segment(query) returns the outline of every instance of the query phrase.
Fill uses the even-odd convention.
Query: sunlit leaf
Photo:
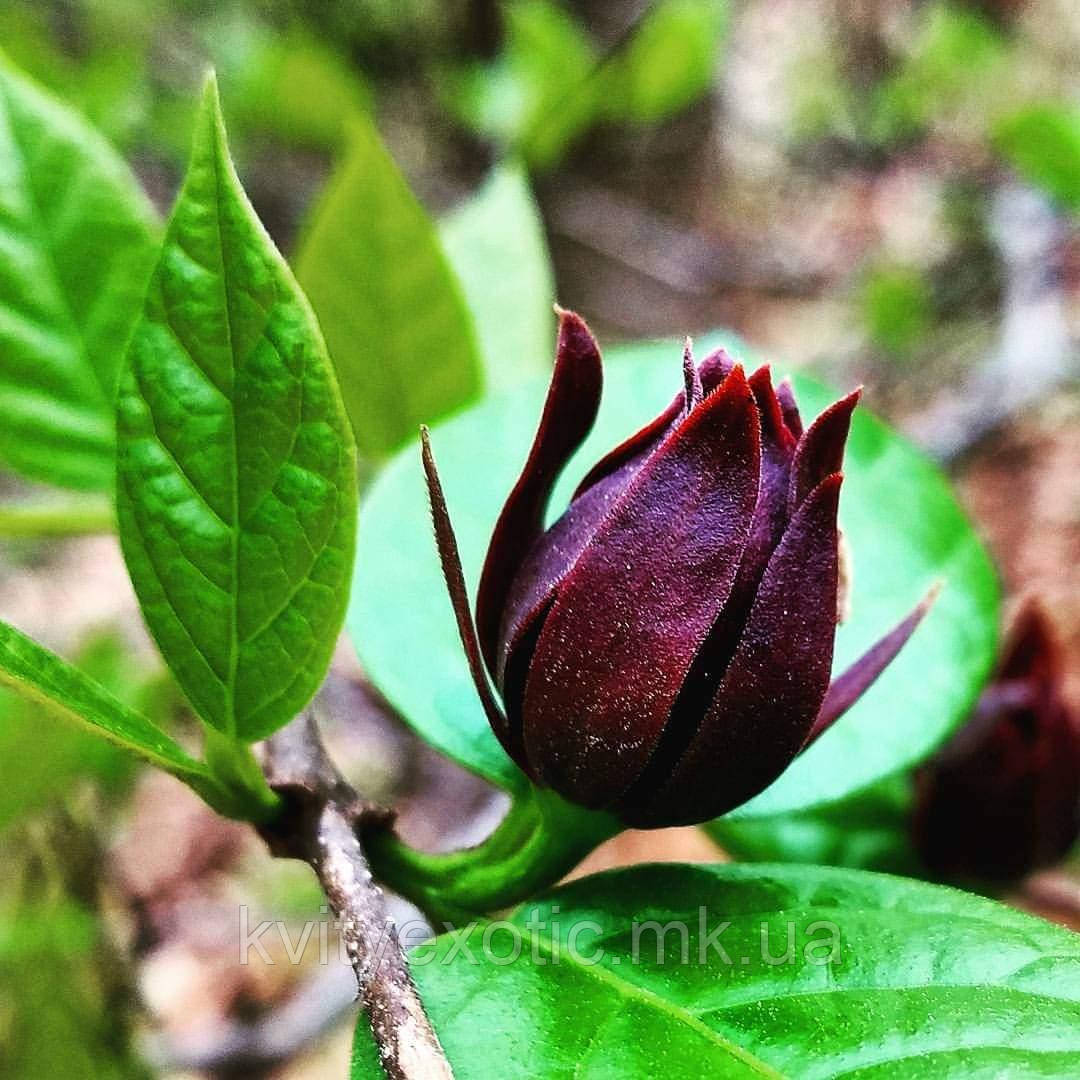
[[[495,169],[477,194],[439,223],[443,247],[462,285],[476,326],[488,389],[499,389],[550,368],[554,327],[553,304],[555,289],[542,223],[523,168],[506,163]]]
[[[0,696],[0,760],[19,763],[19,767],[7,770],[0,792],[0,829],[25,814],[40,809],[70,790],[76,777],[92,777],[103,789],[121,790],[131,771],[132,759],[117,746],[76,724],[41,724],[39,703],[5,690]],[[148,680],[117,635],[101,631],[86,641],[76,655],[76,667],[131,709],[137,709]]]
[[[924,1077],[1065,1077],[1080,1072],[1080,937],[1065,929],[984,899],[937,886],[859,871],[775,865],[655,865],[584,878],[524,907],[499,923],[479,923],[412,950],[411,967],[457,1080],[487,1080],[495,1060],[501,1080],[598,1080],[616,1077],[852,1077],[920,1080]],[[352,1080],[374,1080],[381,1074],[366,1018],[360,1017],[354,1051]]]
[[[297,276],[319,317],[361,453],[374,458],[384,455],[415,435],[419,423],[432,422],[472,399],[480,390],[482,375],[473,329],[459,286],[443,254],[434,225],[408,187],[370,120],[363,118],[351,125],[346,153],[316,207],[296,260]]]
[[[0,56],[0,457],[7,465],[31,478],[74,488],[107,489],[112,483],[114,467],[114,394],[125,343],[137,315],[156,249],[157,217],[123,161],[77,114],[32,85]]]
[[[118,412],[118,518],[123,549],[143,614],[172,672],[204,721],[228,738],[253,741],[282,726],[305,706],[323,679],[340,626],[353,562],[356,494],[355,459],[351,435],[322,339],[307,301],[249,205],[229,159],[213,82],[206,91],[188,172],[176,203],[141,320],[136,324],[121,385]]]
[[[205,765],[189,756],[178,744],[146,718],[127,706],[97,682],[5,623],[0,622],[0,683],[13,691],[48,717],[77,724],[173,775],[189,785],[218,810],[231,815],[245,817],[243,794],[223,790]]]

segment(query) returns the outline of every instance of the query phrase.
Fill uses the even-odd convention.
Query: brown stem
[[[390,813],[362,800],[337,770],[327,754],[311,715],[306,712],[266,741],[262,765],[270,786],[286,801],[285,810],[275,822],[259,830],[275,856],[305,860],[316,873],[340,925],[342,937],[357,980],[360,1001],[367,1014],[383,1068],[390,1080],[452,1080],[452,1071],[411,978],[383,893],[374,881],[357,835],[361,826],[376,822],[389,823]]]

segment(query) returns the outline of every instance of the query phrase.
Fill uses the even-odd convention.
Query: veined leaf
[[[439,223],[443,246],[464,290],[477,330],[488,388],[498,390],[551,367],[554,330],[553,304],[555,287],[541,219],[523,168],[518,164],[497,165],[477,194]]]
[[[0,682],[31,703],[54,715],[80,724],[185,782],[218,811],[227,815],[246,819],[259,816],[258,807],[242,792],[225,790],[210,773],[206,766],[189,755],[173,740],[150,721],[124,704],[98,683],[4,622],[0,621]]]
[[[345,156],[316,207],[296,260],[297,276],[320,319],[361,454],[377,458],[393,450],[415,434],[419,424],[434,421],[473,398],[481,388],[481,370],[472,325],[458,285],[443,254],[434,225],[407,186],[369,118],[358,116],[350,128]]]
[[[77,114],[32,85],[0,57],[0,457],[6,465],[34,479],[80,489],[108,489],[114,476],[114,398],[117,375],[131,327],[138,313],[155,252],[158,229],[156,216],[124,162]]]
[[[353,560],[356,496],[355,454],[349,427],[315,318],[287,267],[253,213],[228,156],[215,85],[209,81],[201,109],[190,167],[175,206],[141,319],[136,325],[120,387],[118,411],[118,516],[123,549],[144,616],[168,664],[203,720],[228,738],[255,741],[284,724],[306,705],[323,678],[341,624]]]
[[[592,1080],[655,1076],[693,1080],[707,1076],[919,1080],[923,1077],[1061,1077],[1080,1074],[1080,936],[985,899],[938,886],[859,871],[787,866],[661,865],[634,868],[581,879],[495,923],[477,923],[412,951],[411,967],[457,1080]],[[373,1080],[381,1074],[365,1017],[360,1019],[355,1046],[352,1080]]]

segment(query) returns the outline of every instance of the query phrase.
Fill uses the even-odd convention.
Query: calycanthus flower
[[[931,872],[946,878],[1009,881],[1062,859],[1080,838],[1080,724],[1069,708],[1064,693],[1064,653],[1053,627],[1041,606],[1029,600],[1012,624],[995,677],[983,692],[970,719],[917,775],[913,835],[916,849]]]
[[[611,811],[629,826],[653,827],[700,822],[721,815],[761,792],[872,683],[911,635],[929,604],[929,598],[830,686],[838,606],[839,546],[837,514],[843,452],[858,391],[825,410],[805,431],[789,383],[773,386],[767,365],[749,376],[720,349],[695,366],[687,342],[683,390],[655,420],[602,458],[584,477],[564,514],[545,531],[545,511],[558,476],[593,425],[601,396],[600,350],[580,317],[561,310],[556,362],[543,414],[528,458],[494,528],[478,592],[474,626],[453,533],[425,430],[424,460],[440,554],[469,666],[492,728],[509,755],[536,782],[585,807]]]

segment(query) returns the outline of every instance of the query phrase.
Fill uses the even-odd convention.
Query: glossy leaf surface
[[[925,883],[856,871],[794,866],[653,865],[584,878],[518,910],[505,921],[474,926],[412,951],[412,968],[458,1080],[498,1076],[507,1080],[591,1080],[653,1076],[686,1077],[908,1078],[1075,1075],[1080,1068],[1080,938],[1069,931],[984,899]],[[358,1026],[352,1080],[368,1080],[380,1074],[365,1019]]]
[[[253,742],[284,724],[304,707],[322,681],[342,620],[353,560],[356,490],[354,447],[334,377],[314,316],[296,282],[253,213],[230,163],[214,87],[210,83],[199,120],[190,168],[176,203],[142,317],[135,329],[119,399],[118,519],[125,557],[146,620],[170,668],[204,721],[228,737]]]
[[[0,621],[0,682],[36,707],[57,718],[80,724],[189,784],[212,805],[223,812],[234,812],[225,793],[221,792],[206,766],[189,755],[172,739],[149,720],[124,704],[97,682],[7,624]]]

